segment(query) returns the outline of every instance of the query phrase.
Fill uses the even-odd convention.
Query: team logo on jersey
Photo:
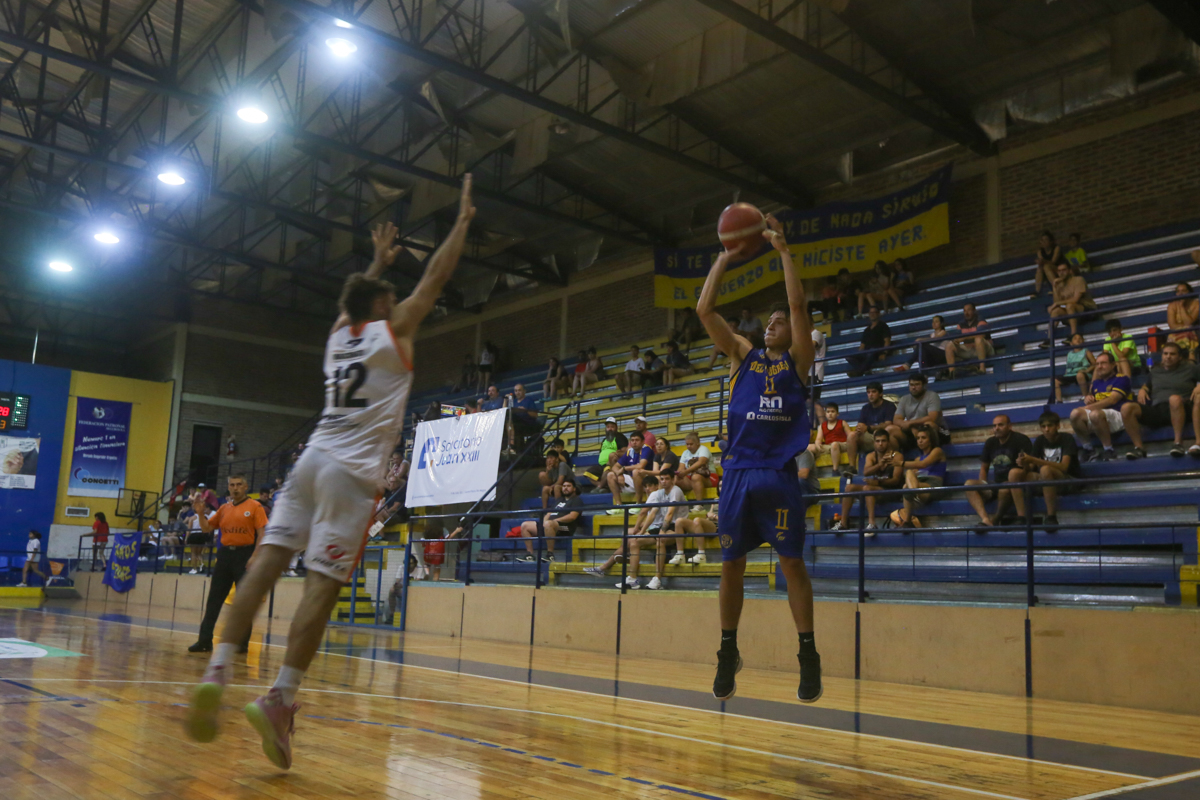
[[[720,541],[722,548],[728,549],[732,546],[733,542],[732,538],[729,534],[724,534],[720,536]]]
[[[783,398],[777,395],[772,397],[764,396],[760,396],[760,410],[783,410]]]
[[[343,558],[346,554],[345,550],[334,544],[326,545],[325,551],[326,555],[333,561],[337,561]]]
[[[347,347],[354,348],[358,346],[362,343],[363,339],[362,336],[358,338],[354,338],[347,341]]]

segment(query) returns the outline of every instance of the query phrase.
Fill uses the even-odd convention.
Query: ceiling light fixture
[[[108,231],[103,231],[95,233],[94,239],[101,243],[111,245],[118,244],[120,241],[119,237]]]
[[[69,263],[61,261],[51,261],[49,264],[50,269],[61,272],[69,272],[73,270],[73,268]]]
[[[357,45],[350,40],[338,37],[327,38],[326,43],[335,57],[344,58],[348,57],[357,51]]]
[[[257,106],[247,106],[237,110],[237,116],[245,122],[253,124],[261,124],[267,122],[269,118],[267,114]]]
[[[334,25],[340,28],[349,29],[353,27],[351,23],[341,19],[334,19]]]
[[[173,186],[179,186],[185,184],[186,180],[176,172],[172,171],[166,171],[158,174],[158,179],[165,184]]]

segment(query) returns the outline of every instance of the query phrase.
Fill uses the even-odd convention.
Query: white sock
[[[210,666],[218,667],[228,667],[236,654],[237,650],[237,645],[231,643],[221,642],[216,645],[210,660]]]
[[[281,667],[280,671],[272,688],[279,690],[283,701],[286,706],[291,706],[294,702],[295,695],[298,690],[305,671],[297,668],[285,666]]]

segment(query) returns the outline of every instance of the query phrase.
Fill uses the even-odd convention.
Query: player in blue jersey
[[[744,576],[747,553],[767,542],[776,549],[787,585],[789,603],[799,637],[800,685],[796,696],[804,703],[816,702],[822,694],[820,663],[814,638],[812,586],[803,561],[805,499],[794,460],[808,445],[810,431],[806,403],[810,392],[806,380],[815,358],[804,288],[792,262],[780,223],[768,214],[765,236],[776,250],[784,275],[788,303],[773,307],[764,336],[766,348],[756,349],[745,337],[738,335],[714,309],[726,266],[740,251],[722,253],[715,261],[699,298],[697,313],[716,347],[730,356],[731,373],[727,426],[729,443],[722,460],[724,475],[720,491],[721,512],[718,529],[723,559],[720,589],[721,644],[713,693],[719,699],[731,698],[736,690],[735,676],[742,666],[736,635],[744,597]]]

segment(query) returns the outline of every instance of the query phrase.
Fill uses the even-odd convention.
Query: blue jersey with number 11
[[[797,372],[790,353],[786,352],[777,360],[770,359],[764,349],[755,349],[748,354],[731,380],[727,427],[729,435],[729,448],[722,460],[722,469],[795,469],[789,465],[809,444],[810,429],[807,410],[808,389]]]

